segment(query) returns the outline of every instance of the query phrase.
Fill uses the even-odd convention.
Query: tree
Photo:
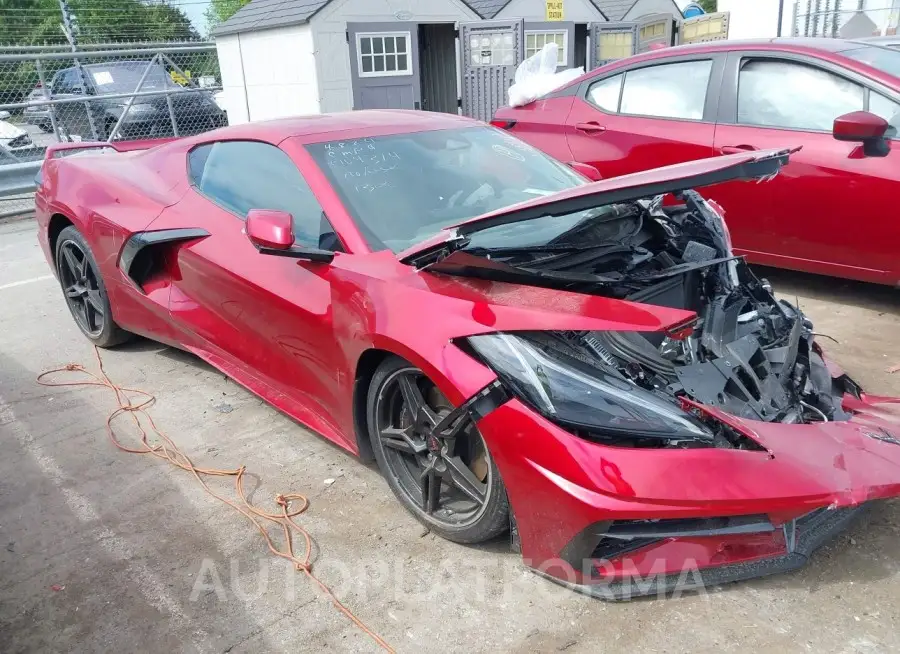
[[[713,13],[717,12],[717,0],[697,0],[698,4],[703,8],[705,12],[709,13]]]
[[[204,13],[207,23],[207,29],[209,35],[219,24],[225,21],[233,15],[244,6],[248,4],[252,0],[212,0]]]

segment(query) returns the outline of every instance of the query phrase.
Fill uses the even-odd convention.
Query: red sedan
[[[138,334],[190,351],[319,434],[362,458],[375,458],[397,500],[433,531],[453,541],[475,544],[510,530],[528,564],[542,574],[599,597],[625,597],[751,577],[796,567],[872,500],[900,495],[900,400],[869,396],[825,357],[800,309],[778,300],[734,253],[719,209],[692,188],[742,182],[764,197],[766,188],[750,181],[771,179],[790,158],[787,149],[738,153],[593,183],[503,131],[459,117],[438,114],[374,111],[236,126],[135,152],[85,143],[52,147],[41,173],[36,199],[40,241],[78,327],[95,344],[109,347]]]
[[[900,123],[900,52],[864,43],[831,39],[777,39],[764,41],[729,41],[671,48],[624,59],[592,71],[566,87],[524,107],[499,109],[495,123],[562,161],[575,161],[593,165],[606,177],[723,154],[777,147],[803,147],[764,191],[741,182],[709,189],[706,193],[724,207],[735,245],[751,262],[893,285],[900,283],[900,224],[892,209],[900,192],[900,148],[896,145]]]

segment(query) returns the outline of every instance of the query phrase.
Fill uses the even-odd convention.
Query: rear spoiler
[[[176,140],[175,136],[167,138],[112,142],[98,141],[56,143],[47,147],[44,159],[34,178],[35,187],[41,187],[42,181],[43,163],[49,160],[83,153],[87,154],[93,151],[100,153],[111,151],[119,153],[134,151],[145,150]]]
[[[65,152],[97,150],[101,151],[110,149],[120,153],[125,152],[148,149],[176,140],[174,136],[169,138],[109,142],[103,141],[97,141],[57,143],[47,147],[44,160],[68,156],[65,154],[57,154]]]

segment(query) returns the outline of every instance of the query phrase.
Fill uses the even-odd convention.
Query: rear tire
[[[107,348],[123,343],[131,339],[133,335],[119,327],[112,318],[112,312],[104,282],[99,272],[99,267],[85,238],[74,226],[69,226],[61,231],[57,240],[55,251],[57,274],[67,305],[77,325],[84,335],[97,346]]]

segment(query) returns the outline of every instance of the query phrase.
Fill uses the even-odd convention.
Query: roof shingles
[[[307,22],[315,14],[331,0],[253,0],[212,31],[213,36],[219,36],[241,32],[300,24]]]

